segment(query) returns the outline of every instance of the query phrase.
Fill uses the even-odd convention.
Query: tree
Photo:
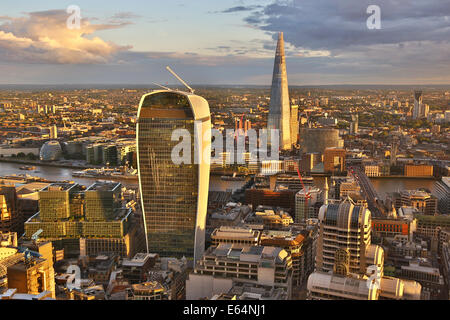
[[[26,157],[30,160],[36,160],[36,158],[35,154],[34,154],[30,152],[31,153],[28,153]]]
[[[25,153],[21,152],[17,154],[18,159],[19,158],[23,158],[26,157]]]

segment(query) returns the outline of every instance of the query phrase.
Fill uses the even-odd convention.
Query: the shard
[[[288,86],[285,57],[283,34],[281,31],[278,36],[278,40],[274,64],[269,111],[268,122],[268,129],[278,129],[280,134],[280,140],[279,147],[283,150],[288,150],[292,149],[291,130],[290,126],[291,118],[290,102],[289,99]]]

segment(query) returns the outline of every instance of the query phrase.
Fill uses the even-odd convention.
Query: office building
[[[212,246],[205,252],[201,260],[199,260],[193,271],[189,275],[186,285],[186,298],[189,300],[195,300],[203,298],[210,298],[217,294],[227,293],[235,283],[245,283],[257,285],[262,287],[266,286],[283,289],[289,297],[291,296],[292,284],[292,262],[291,257],[287,251],[282,248],[262,246],[235,247],[231,244],[222,244],[216,247]]]
[[[17,289],[17,293],[38,295],[43,292],[47,291],[51,292],[52,298],[55,298],[55,283],[53,266],[45,259],[37,256],[27,255],[16,263],[8,267],[7,268],[7,274],[8,288],[13,289]]]
[[[58,131],[56,125],[54,125],[49,128],[50,134],[50,139],[57,139],[58,137]]]
[[[291,141],[292,145],[296,145],[298,141],[299,129],[298,110],[298,105],[292,105],[291,108],[291,118],[290,122],[291,136]]]
[[[345,251],[348,256],[349,262],[347,272],[364,274],[369,265],[374,265],[383,266],[383,248],[371,244],[371,213],[367,208],[360,206],[356,206],[349,198],[338,204],[330,204],[322,206],[319,213],[320,227],[320,235],[318,241],[317,247],[316,266],[317,270],[326,272],[333,271],[336,259],[335,255],[337,249]]]
[[[18,211],[18,202],[16,190],[14,186],[6,185],[0,185],[0,232],[23,232],[22,219],[19,209]]]
[[[392,193],[391,197],[394,203],[394,207],[398,210],[402,206],[410,206],[415,208],[422,214],[431,215],[435,215],[437,212],[438,199],[432,194],[425,190],[417,189],[419,190],[404,190],[399,193],[397,192]]]
[[[130,284],[135,284],[145,282],[147,278],[148,273],[153,266],[155,265],[156,261],[157,254],[137,253],[133,258],[129,259],[123,259],[122,264],[122,272],[123,278],[127,279]]]
[[[412,113],[413,119],[425,118],[428,116],[429,110],[429,106],[423,103],[423,98],[422,91],[418,90],[414,91],[414,98],[413,115]]]
[[[97,182],[87,188],[78,184],[58,183],[51,184],[39,191],[39,211],[25,222],[25,238],[30,239],[33,234],[40,229],[44,231],[38,236],[45,240],[52,241],[57,250],[64,249],[67,255],[96,255],[103,252],[111,252],[116,253],[123,257],[128,257],[134,255],[134,235],[136,224],[132,218],[132,208],[127,208],[122,199],[121,184],[110,182]]]
[[[434,194],[438,200],[438,209],[441,214],[450,214],[450,177],[442,177],[442,179],[436,183]]]
[[[295,194],[295,208],[294,223],[305,223],[309,219],[314,218],[318,219],[318,211],[319,207],[315,204],[318,203],[323,204],[323,200],[322,191],[316,187],[307,186]]]
[[[433,175],[433,166],[431,165],[405,165],[404,170],[404,175],[410,177],[432,177]]]
[[[319,300],[342,299],[369,300],[390,299],[399,300],[408,299],[419,300],[421,296],[421,285],[413,281],[406,281],[390,277],[384,276],[384,250],[379,246],[371,243],[371,213],[367,208],[355,205],[348,199],[339,204],[329,204],[322,207],[319,214],[320,226],[320,232],[317,246],[316,271],[309,276],[307,286],[309,299]]]
[[[279,148],[283,150],[289,150],[292,148],[291,129],[290,125],[291,123],[291,111],[288,87],[284,46],[283,34],[281,31],[278,35],[278,40],[274,64],[269,111],[267,129],[278,129],[280,136]]]
[[[138,112],[137,133],[137,146],[139,181],[145,232],[147,240],[147,251],[160,254],[161,256],[184,257],[195,261],[201,257],[205,246],[205,229],[210,168],[209,159],[204,159],[204,155],[211,155],[209,140],[202,140],[210,133],[211,123],[208,102],[202,97],[178,91],[155,91],[142,97]],[[177,129],[188,132],[190,141],[187,145],[191,157],[179,164],[174,163],[171,155],[174,148],[180,141],[172,141],[172,133]]]
[[[169,300],[169,295],[166,290],[159,282],[155,281],[148,281],[150,282],[145,282],[131,285],[131,295],[128,300]]]
[[[266,230],[261,234],[260,245],[263,246],[268,246],[279,247],[287,251],[291,255],[293,275],[293,286],[298,286],[302,285],[309,275],[314,269],[314,261],[312,257],[315,255],[314,240],[309,231],[305,230],[301,232]]]
[[[345,149],[337,148],[326,148],[324,152],[324,171],[326,172],[337,173],[341,173],[345,171],[345,159],[346,153]]]
[[[259,245],[260,232],[257,230],[253,230],[248,228],[238,227],[234,227],[222,226],[214,230],[211,235],[211,241],[213,246],[217,246],[220,244],[232,243],[235,247],[242,246],[242,247],[246,246]]]
[[[315,153],[324,154],[326,148],[344,148],[344,141],[339,136],[339,130],[332,128],[300,128],[300,145],[302,153]]]

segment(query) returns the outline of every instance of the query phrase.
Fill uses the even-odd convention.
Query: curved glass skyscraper
[[[139,180],[144,221],[148,252],[157,253],[162,256],[181,257],[197,260],[202,256],[205,244],[205,229],[210,168],[209,161],[211,146],[211,122],[208,102],[200,96],[180,91],[159,90],[142,96],[138,112],[137,133],[137,145]],[[172,158],[172,151],[181,141],[172,141],[172,134],[178,128],[191,135],[189,144],[192,157],[188,163],[175,164]],[[194,161],[196,155],[200,161]],[[208,159],[204,159],[203,155],[207,155]]]

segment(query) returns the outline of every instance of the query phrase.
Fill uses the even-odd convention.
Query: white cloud
[[[25,17],[14,18],[10,17],[5,18],[6,22],[0,25],[0,47],[1,59],[19,62],[34,63],[79,64],[105,63],[111,60],[116,53],[131,48],[127,46],[121,46],[105,41],[93,35],[96,31],[121,27],[127,23],[115,24],[91,24],[88,19],[82,19],[80,29],[68,29],[66,23],[69,14],[62,10],[53,10],[49,11],[27,13]]]

